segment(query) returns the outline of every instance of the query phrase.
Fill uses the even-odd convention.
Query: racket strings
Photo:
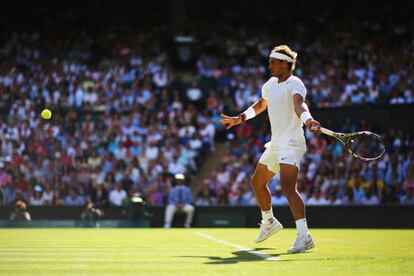
[[[367,158],[375,158],[381,156],[385,148],[382,139],[375,135],[362,133],[364,134],[359,134],[355,136],[348,139],[347,144],[348,148],[355,154],[362,157]]]

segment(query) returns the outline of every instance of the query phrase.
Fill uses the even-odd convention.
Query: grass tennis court
[[[76,274],[105,274],[166,275],[261,275],[290,274],[294,275],[349,274],[414,274],[414,230],[349,230],[313,229],[312,233],[317,247],[309,253],[293,255],[284,254],[295,238],[295,229],[284,229],[269,239],[259,244],[253,242],[258,229],[195,229],[9,229],[0,229],[0,274],[14,275],[19,274],[61,274],[65,273]]]

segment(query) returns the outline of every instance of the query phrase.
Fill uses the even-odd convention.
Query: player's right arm
[[[251,106],[245,111],[239,115],[234,117],[225,115],[226,114],[221,114],[222,118],[219,122],[225,125],[226,125],[226,129],[230,129],[230,128],[256,116],[265,110],[266,110],[267,106],[267,102],[265,98],[261,97],[258,101]]]

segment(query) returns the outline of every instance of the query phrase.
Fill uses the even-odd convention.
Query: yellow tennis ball
[[[52,112],[48,109],[44,109],[41,113],[41,117],[46,120],[50,119],[52,116]]]

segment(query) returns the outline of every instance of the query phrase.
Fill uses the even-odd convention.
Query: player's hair
[[[295,51],[291,50],[289,46],[285,45],[279,45],[275,47],[271,50],[282,54],[284,54],[290,57],[295,61],[292,62],[288,62],[288,65],[291,71],[292,71],[295,69],[296,65],[296,60],[297,54]]]

